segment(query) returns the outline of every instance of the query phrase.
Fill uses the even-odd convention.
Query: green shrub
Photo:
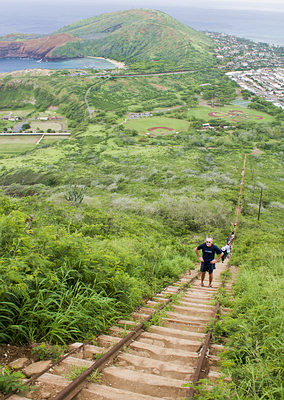
[[[42,343],[32,348],[32,355],[41,360],[51,360],[54,362],[58,361],[64,354],[68,349],[68,346],[51,345],[46,343]]]
[[[66,200],[71,202],[75,205],[77,205],[79,204],[83,201],[86,190],[86,187],[84,186],[71,185],[67,191],[64,195],[64,196]]]
[[[0,390],[3,394],[7,394],[14,391],[23,392],[27,390],[27,386],[23,383],[25,376],[23,373],[15,371],[6,366],[4,366],[4,367],[0,365]]]

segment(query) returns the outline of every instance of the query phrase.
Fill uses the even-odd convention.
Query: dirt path
[[[241,174],[240,188],[238,196],[238,203],[236,207],[236,219],[235,224],[237,224],[239,220],[239,217],[241,213],[241,201],[243,189],[244,183],[245,174],[246,164],[246,159],[247,155],[245,153],[244,157],[243,166]]]

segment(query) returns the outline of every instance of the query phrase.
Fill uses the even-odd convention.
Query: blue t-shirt
[[[198,251],[202,249],[202,256],[204,260],[205,263],[209,263],[211,261],[215,258],[215,253],[220,254],[222,253],[222,249],[221,251],[216,245],[212,244],[211,246],[207,246],[205,242],[197,247]]]

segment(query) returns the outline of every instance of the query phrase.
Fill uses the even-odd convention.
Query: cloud
[[[139,7],[148,8],[157,8],[161,6],[183,7],[190,8],[192,7],[218,9],[220,8],[225,9],[236,9],[275,10],[279,10],[284,12],[284,4],[283,0],[271,0],[273,1],[265,0],[199,0],[197,3],[196,0],[174,0],[174,6],[172,0],[113,0],[105,0],[102,2],[97,2],[102,4],[117,5],[119,9],[119,5],[125,5],[129,4],[133,8]],[[94,0],[81,0],[81,2],[87,2],[91,3]],[[69,1],[67,0],[58,0],[61,1]]]
[[[218,0],[192,0],[174,0],[174,4],[172,0],[95,0],[80,0],[80,5],[91,5],[95,8],[101,8],[105,6],[108,9],[114,9],[118,10],[128,8],[141,8],[162,9],[165,7],[177,8],[181,7],[189,9],[191,8],[222,9],[235,9],[267,11],[277,11],[284,12],[284,0]],[[0,6],[9,6],[11,3],[24,5],[25,4],[29,5],[34,4],[35,7],[44,9],[50,5],[63,5],[67,4],[71,7],[78,7],[78,0],[0,0]]]

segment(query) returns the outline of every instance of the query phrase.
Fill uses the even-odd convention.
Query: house
[[[135,119],[145,117],[149,117],[153,115],[151,112],[144,112],[142,113],[130,113],[129,116],[130,119]]]
[[[208,123],[204,123],[206,124],[202,124],[202,130],[213,129],[215,128],[213,127]]]
[[[2,120],[15,121],[22,119],[18,116],[12,116],[12,113],[9,113],[11,114],[2,117]]]

